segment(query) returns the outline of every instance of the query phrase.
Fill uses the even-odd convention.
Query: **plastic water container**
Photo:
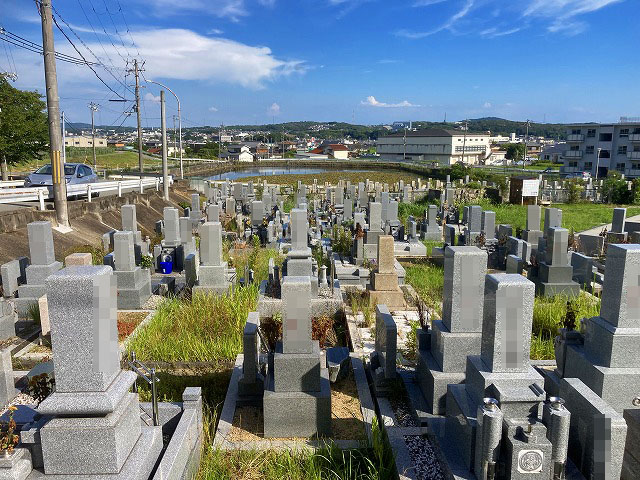
[[[172,273],[173,264],[171,255],[165,255],[159,263],[161,273],[164,274],[168,274]]]

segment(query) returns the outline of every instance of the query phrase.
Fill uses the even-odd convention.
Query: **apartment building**
[[[620,123],[612,124],[580,124],[572,125],[567,128],[567,147],[562,156],[563,165],[561,171],[567,174],[579,172],[589,172],[593,177],[602,178],[606,176],[610,170],[615,170],[629,177],[640,177],[640,119],[627,120],[622,118]]]
[[[462,131],[433,128],[420,130],[401,132],[380,137],[377,143],[377,152],[384,161],[407,161],[433,163],[442,166],[449,166],[459,162],[469,165],[482,164],[491,156],[490,135],[486,133],[471,133]]]

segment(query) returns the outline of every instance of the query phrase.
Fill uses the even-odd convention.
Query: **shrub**
[[[572,204],[578,203],[581,199],[582,192],[584,188],[580,181],[577,179],[572,179],[567,182],[567,203]]]
[[[608,203],[619,204],[625,204],[630,203],[633,199],[632,191],[628,189],[627,183],[619,172],[615,171],[610,171],[603,183],[602,188],[602,192],[603,200]]]

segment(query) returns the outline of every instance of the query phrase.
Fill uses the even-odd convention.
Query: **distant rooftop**
[[[489,136],[489,133],[479,133],[467,132],[460,130],[453,130],[437,128],[427,128],[429,129],[424,129],[412,131],[406,131],[406,137],[450,137],[464,135],[465,133],[470,136]],[[401,137],[405,136],[405,132],[393,133],[395,134],[386,135],[386,137]]]

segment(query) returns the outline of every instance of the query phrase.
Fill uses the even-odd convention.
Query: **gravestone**
[[[390,308],[397,309],[405,307],[404,295],[398,284],[398,277],[395,266],[394,241],[393,237],[389,235],[382,235],[378,238],[377,261],[377,267],[371,274],[369,297],[370,305],[374,306],[379,304],[383,304]]]
[[[14,309],[13,303],[4,299],[3,297],[0,297],[0,340],[5,340],[16,335],[15,326],[17,319],[17,315]]]
[[[394,386],[394,382],[398,376],[396,368],[397,346],[397,327],[393,318],[387,306],[379,303],[376,308],[375,343],[375,349],[370,356],[370,366],[374,382],[374,386],[377,394],[381,396],[386,396]]]
[[[383,234],[382,229],[382,205],[378,202],[370,202],[368,212],[368,229],[365,233],[365,244],[378,244],[378,237]]]
[[[243,359],[242,374],[238,382],[238,392],[240,404],[256,404],[261,407],[265,381],[264,377],[260,372],[259,356],[260,354],[260,338],[258,331],[260,324],[259,313],[250,311],[243,332]]]
[[[18,286],[18,298],[14,299],[18,315],[21,317],[27,316],[30,306],[37,303],[39,298],[46,293],[45,282],[48,276],[56,272],[62,268],[62,263],[55,260],[54,244],[51,223],[47,221],[38,221],[27,224],[27,228],[31,263],[26,269],[26,284]]]
[[[331,396],[328,371],[320,365],[320,350],[318,341],[312,341],[311,316],[312,279],[307,276],[285,276],[281,285],[281,294],[284,305],[282,341],[277,343],[267,380],[263,400],[264,422],[264,438],[283,437],[310,437],[314,435],[325,436],[331,434]]]
[[[540,230],[541,208],[539,205],[528,205],[527,210],[526,229],[522,233],[522,239],[532,244],[537,246],[539,237],[543,236],[543,232]]]
[[[562,228],[562,210],[555,208],[545,208],[544,227],[543,234],[546,238],[548,235],[548,230],[551,228]]]
[[[343,209],[344,218],[347,222],[353,218],[353,202],[351,197],[347,197],[344,201],[344,211]]]
[[[197,192],[191,195],[191,206],[189,214],[189,217],[192,223],[192,228],[197,226],[200,222],[202,217],[200,196]]]
[[[550,478],[552,465],[552,453],[555,447],[566,449],[566,434],[554,439],[554,445],[547,437],[547,429],[551,423],[549,414],[545,425],[539,405],[545,400],[541,376],[530,364],[530,345],[535,285],[520,275],[504,274],[486,275],[480,355],[467,356],[465,385],[449,385],[446,405],[447,415],[443,438],[439,439],[448,452],[457,451],[455,458],[448,454],[446,458],[480,474],[489,462],[499,460],[504,466],[503,478]],[[500,420],[494,425],[485,414],[487,408]],[[486,458],[489,451],[496,455],[492,458]]]
[[[482,211],[481,224],[481,231],[485,238],[485,242],[490,241],[488,242],[494,241],[496,237],[495,228],[495,222],[496,216],[495,212],[491,211]]]
[[[549,296],[554,296],[558,294],[565,294],[571,296],[579,295],[580,287],[573,279],[573,270],[571,266],[568,262],[568,230],[557,227],[549,227],[546,231],[546,245],[544,251],[544,257],[542,257],[540,248],[538,248],[538,265],[536,283],[536,290],[540,295]]]
[[[235,199],[232,197],[227,197],[225,201],[225,211],[227,215],[235,215],[236,205]]]
[[[133,232],[129,231],[119,232],[114,234],[114,252],[115,274],[117,281],[117,305],[119,309],[141,309],[151,296],[151,279],[149,270],[136,266],[135,257]]]
[[[251,204],[251,223],[252,227],[256,228],[261,226],[263,222],[264,214],[264,203],[261,201],[253,201]]]
[[[317,297],[317,275],[313,274],[312,258],[310,246],[308,248],[308,223],[306,210],[298,209],[292,209],[290,214],[291,234],[291,249],[288,253],[285,261],[286,269],[286,275],[296,277],[307,276],[312,278],[313,295]]]
[[[177,247],[181,244],[179,222],[179,214],[178,209],[171,207],[166,207],[163,209],[164,225],[164,238],[162,242],[163,247]]]
[[[442,238],[442,231],[440,226],[437,220],[437,205],[428,205],[426,212],[426,228],[422,232],[422,239],[430,241],[440,241]]]
[[[200,265],[198,269],[197,282],[193,289],[193,293],[212,293],[219,294],[227,292],[229,287],[229,282],[227,278],[227,262],[224,262],[222,244],[222,225],[218,222],[206,222],[199,227],[200,243],[199,247],[200,251]]]
[[[109,267],[104,266],[67,268],[49,277],[46,282],[51,324],[51,337],[56,385],[56,390],[39,405],[38,413],[52,417],[31,440],[40,444],[45,474],[36,478],[100,478],[104,475],[135,480],[148,479],[162,450],[162,427],[149,427],[142,423],[137,393],[128,393],[137,376],[134,372],[120,370],[116,319],[116,279]]]
[[[14,259],[0,266],[0,273],[2,281],[3,295],[4,298],[14,297],[18,292],[20,273],[20,266],[18,260]]]
[[[214,203],[207,206],[207,211],[206,209],[207,217],[207,222],[220,222],[220,207],[219,205]]]
[[[481,233],[482,228],[481,218],[482,220],[482,207],[477,205],[473,205],[468,207],[467,214],[467,226],[465,229],[465,241],[466,245],[474,245],[477,236]]]
[[[431,414],[444,414],[448,384],[459,384],[464,382],[467,355],[480,355],[482,327],[482,314],[484,302],[484,284],[487,267],[487,252],[473,246],[445,247],[444,261],[443,320],[433,320],[430,334],[430,343],[426,341],[425,349],[419,349],[416,371],[416,380],[427,402]]]
[[[625,243],[627,240],[628,234],[625,229],[626,208],[614,208],[613,214],[612,225],[611,231],[607,233],[607,243]]]
[[[93,264],[92,253],[74,253],[65,257],[64,263],[65,267],[74,266],[90,266]]]

